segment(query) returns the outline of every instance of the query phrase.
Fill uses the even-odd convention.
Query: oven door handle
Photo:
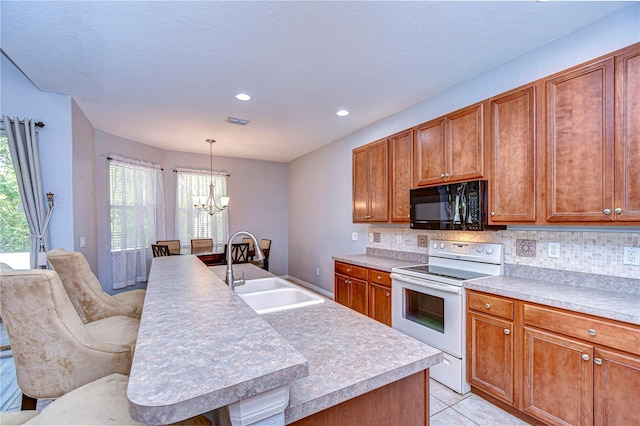
[[[446,285],[439,284],[435,282],[412,277],[409,277],[405,275],[400,275],[395,273],[391,273],[390,276],[392,280],[396,280],[401,282],[405,282],[417,285],[424,287],[443,291],[457,294],[461,294],[462,287]]]

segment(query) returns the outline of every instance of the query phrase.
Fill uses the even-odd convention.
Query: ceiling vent
[[[236,118],[232,117],[227,117],[227,118],[225,121],[231,124],[243,125],[242,126],[249,124],[249,120]]]

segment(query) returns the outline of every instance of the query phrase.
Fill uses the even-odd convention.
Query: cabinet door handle
[[[444,172],[443,174],[442,172],[440,175],[441,178],[444,178],[445,176]]]
[[[510,330],[508,329],[504,329],[504,333],[505,335],[509,335],[510,334]]]
[[[485,303],[484,307],[486,308],[484,309],[490,309],[491,306],[490,303]]]
[[[352,271],[351,270],[350,268],[346,268],[348,269],[346,270],[348,273]]]
[[[365,215],[365,219],[369,219],[372,217],[369,215]]]
[[[582,354],[581,356],[583,360],[588,361],[590,358],[588,354]]]
[[[602,365],[602,359],[598,358],[594,358],[594,363],[597,365]]]
[[[590,329],[589,328],[588,333],[591,336],[595,336],[596,334],[596,330],[592,329]]]
[[[382,280],[380,279],[382,278],[379,274],[377,278],[378,280]]]
[[[607,208],[603,210],[603,212],[605,215],[609,215],[611,214],[611,210]]]
[[[390,297],[391,295],[391,293],[390,292],[386,292],[386,297]]]
[[[619,208],[615,208],[614,211],[615,214],[620,214],[622,213],[622,209],[618,207]]]
[[[450,173],[445,173],[445,177],[450,177]]]
[[[495,211],[491,211],[490,214],[493,218],[496,214]]]

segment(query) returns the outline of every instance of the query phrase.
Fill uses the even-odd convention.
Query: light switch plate
[[[358,233],[356,232],[352,232],[352,239],[353,241],[357,241],[358,237]]]

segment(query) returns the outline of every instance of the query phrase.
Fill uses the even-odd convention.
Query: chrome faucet
[[[265,258],[264,254],[260,248],[256,237],[252,234],[246,231],[238,231],[231,235],[228,241],[227,246],[227,253],[226,260],[227,264],[226,277],[226,282],[231,290],[233,291],[236,286],[241,286],[245,284],[245,280],[244,271],[243,272],[242,278],[238,280],[234,280],[233,274],[231,252],[232,254],[232,248],[231,250],[232,242],[240,235],[245,235],[253,240],[255,252],[256,261],[262,260]]]

